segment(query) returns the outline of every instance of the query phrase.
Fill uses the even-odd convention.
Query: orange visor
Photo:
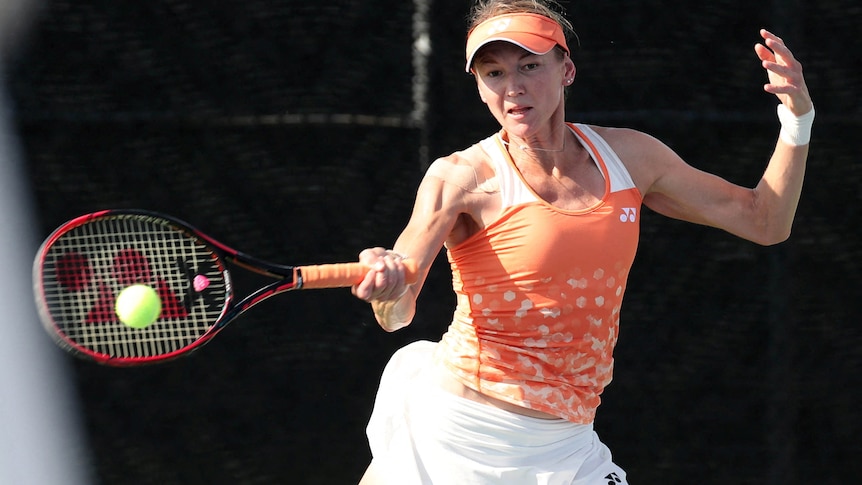
[[[466,47],[466,72],[469,72],[475,55],[482,46],[494,41],[504,41],[512,43],[534,54],[541,55],[547,54],[557,45],[561,46],[566,52],[570,53],[562,28],[556,21],[542,15],[529,13],[513,13],[493,17],[479,24],[468,35]]]

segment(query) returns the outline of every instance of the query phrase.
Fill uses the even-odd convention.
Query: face
[[[564,89],[575,74],[575,66],[568,56],[561,58],[555,50],[543,55],[535,55],[509,42],[494,42],[482,48],[473,65],[480,97],[503,128],[512,135],[525,138],[564,121]]]

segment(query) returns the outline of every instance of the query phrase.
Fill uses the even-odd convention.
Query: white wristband
[[[807,145],[810,141],[812,127],[815,116],[815,112],[813,107],[809,112],[803,115],[799,116],[794,115],[784,104],[779,104],[777,110],[779,120],[781,124],[780,139],[791,146],[798,146]]]

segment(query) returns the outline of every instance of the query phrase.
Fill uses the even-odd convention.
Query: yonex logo
[[[511,23],[511,19],[500,19],[492,23],[488,28],[487,35],[492,35],[498,32],[505,31]]]
[[[637,208],[622,208],[622,214],[620,214],[620,222],[636,222],[637,216]]]
[[[622,483],[622,481],[619,477],[615,472],[613,472],[603,478],[609,481],[606,483],[609,485],[614,485]]]

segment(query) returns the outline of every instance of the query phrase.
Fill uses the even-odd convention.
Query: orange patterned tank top
[[[579,424],[593,422],[602,392],[612,379],[614,347],[617,341],[621,304],[638,243],[641,196],[624,165],[602,138],[586,125],[569,125],[605,177],[605,192],[601,201],[589,209],[572,211],[558,209],[540,199],[521,177],[498,134],[479,143],[493,160],[504,206],[499,218],[469,239],[448,250],[457,302],[453,321],[437,347],[436,359],[443,362],[463,384],[484,394],[534,410],[553,414]]]

